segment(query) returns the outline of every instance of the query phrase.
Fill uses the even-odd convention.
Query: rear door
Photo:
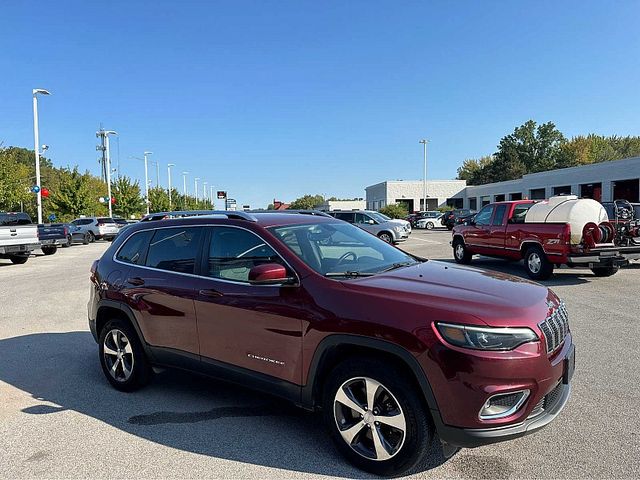
[[[300,288],[295,286],[261,285],[251,285],[248,281],[249,270],[254,266],[267,263],[279,263],[286,266],[292,276],[296,275],[281,257],[257,234],[239,227],[225,226],[208,227],[208,242],[204,249],[205,254],[195,302],[201,353],[204,362],[210,359],[261,373],[297,384],[301,383],[302,337],[302,315],[306,310],[300,296]]]
[[[118,252],[119,256],[126,252],[127,245],[131,246],[129,261],[116,257],[116,259],[131,266],[124,281],[123,292],[128,298],[138,318],[138,322],[146,340],[152,346],[168,348],[197,355],[199,351],[194,300],[194,290],[195,268],[200,260],[200,252],[204,235],[203,227],[195,226],[161,228],[139,232],[132,235]],[[148,247],[144,251],[136,250],[134,240],[144,244],[148,241]]]

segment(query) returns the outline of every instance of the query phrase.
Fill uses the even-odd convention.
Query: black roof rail
[[[197,216],[225,216],[230,219],[246,220],[247,221],[256,222],[257,220],[255,216],[247,212],[241,211],[213,210],[188,210],[184,211],[177,211],[155,212],[144,216],[141,221],[149,221],[153,217],[162,217],[177,218]]]
[[[286,210],[268,210],[255,213],[276,213],[295,214],[312,215],[328,217],[334,218],[327,213],[319,210],[315,210],[311,209],[312,210],[298,209],[300,210],[293,209],[293,210],[290,209]]]

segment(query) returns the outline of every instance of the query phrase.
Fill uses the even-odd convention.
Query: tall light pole
[[[42,198],[41,191],[42,187],[40,184],[41,179],[40,176],[40,157],[39,134],[38,117],[37,94],[50,95],[49,91],[42,89],[32,89],[33,101],[34,134],[36,180],[36,184],[39,188],[37,195],[37,207],[38,223],[42,224]]]
[[[207,198],[207,188],[208,182],[204,181],[206,182],[203,182],[203,191],[202,193],[203,197],[202,197],[205,202]]]
[[[104,131],[105,139],[106,154],[107,166],[107,173],[108,203],[108,207],[109,217],[112,217],[112,204],[111,197],[112,199],[111,188],[111,171],[110,154],[109,139],[109,135],[117,135],[117,132],[113,131]]]
[[[149,190],[148,167],[148,158],[146,158],[154,152],[146,151],[144,153],[145,181],[145,196],[146,210],[147,216],[150,212],[149,201]]]
[[[198,200],[198,182],[200,179],[201,178],[197,177],[195,179],[195,198],[197,202]]]
[[[182,172],[183,180],[183,194],[186,198],[187,192],[187,183],[186,178],[189,172],[185,171]]]
[[[156,187],[159,188],[160,188],[159,173],[160,169],[159,168],[159,162],[157,161],[155,162],[156,168]]]
[[[168,162],[167,166],[168,180],[168,188],[169,208],[170,212],[172,209],[172,200],[171,173],[171,167],[176,165]]]
[[[214,195],[214,187],[212,184],[210,187],[210,202],[213,210],[215,208]]]
[[[426,212],[428,210],[427,205],[427,146],[428,140],[423,139],[418,142],[423,145],[424,155],[424,165],[423,188],[423,195],[424,203],[423,207]]]

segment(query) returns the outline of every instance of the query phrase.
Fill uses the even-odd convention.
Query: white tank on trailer
[[[571,243],[578,245],[582,240],[582,234],[584,226],[588,223],[592,222],[599,225],[602,222],[608,221],[608,217],[605,209],[599,202],[591,199],[580,199],[575,195],[563,195],[552,197],[548,200],[536,203],[529,209],[525,217],[525,223],[569,223],[571,230]]]

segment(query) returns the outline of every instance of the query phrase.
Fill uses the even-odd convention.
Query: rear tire
[[[525,270],[530,278],[536,280],[547,280],[553,275],[554,265],[548,259],[541,247],[536,245],[529,248],[525,253],[524,262]]]
[[[453,242],[453,253],[454,259],[456,263],[463,264],[470,264],[472,260],[473,254],[468,251],[462,239],[458,237]]]
[[[72,244],[72,236],[68,234],[66,243],[62,244],[62,248],[67,248],[71,246]]]
[[[608,277],[613,275],[617,273],[620,267],[616,266],[609,266],[607,267],[595,267],[591,269],[595,276],[598,277]]]
[[[129,392],[139,389],[148,383],[151,378],[152,370],[141,343],[134,329],[125,321],[118,319],[107,321],[99,336],[99,356],[104,375],[113,387],[121,391]]]
[[[46,256],[55,254],[57,250],[57,246],[42,246],[41,249],[44,255],[46,255]]]
[[[387,362],[371,358],[353,358],[340,363],[331,373],[324,388],[323,411],[325,424],[338,450],[353,464],[360,469],[382,476],[398,476],[423,470],[434,465],[427,465],[429,458],[439,457],[433,454],[435,449],[441,448],[441,443],[435,436],[435,431],[427,409],[418,396],[418,390],[408,376]],[[370,398],[366,393],[369,389],[376,391]]]
[[[22,264],[26,263],[29,257],[27,256],[19,256],[15,255],[17,256],[11,256],[10,259],[13,264]]]

